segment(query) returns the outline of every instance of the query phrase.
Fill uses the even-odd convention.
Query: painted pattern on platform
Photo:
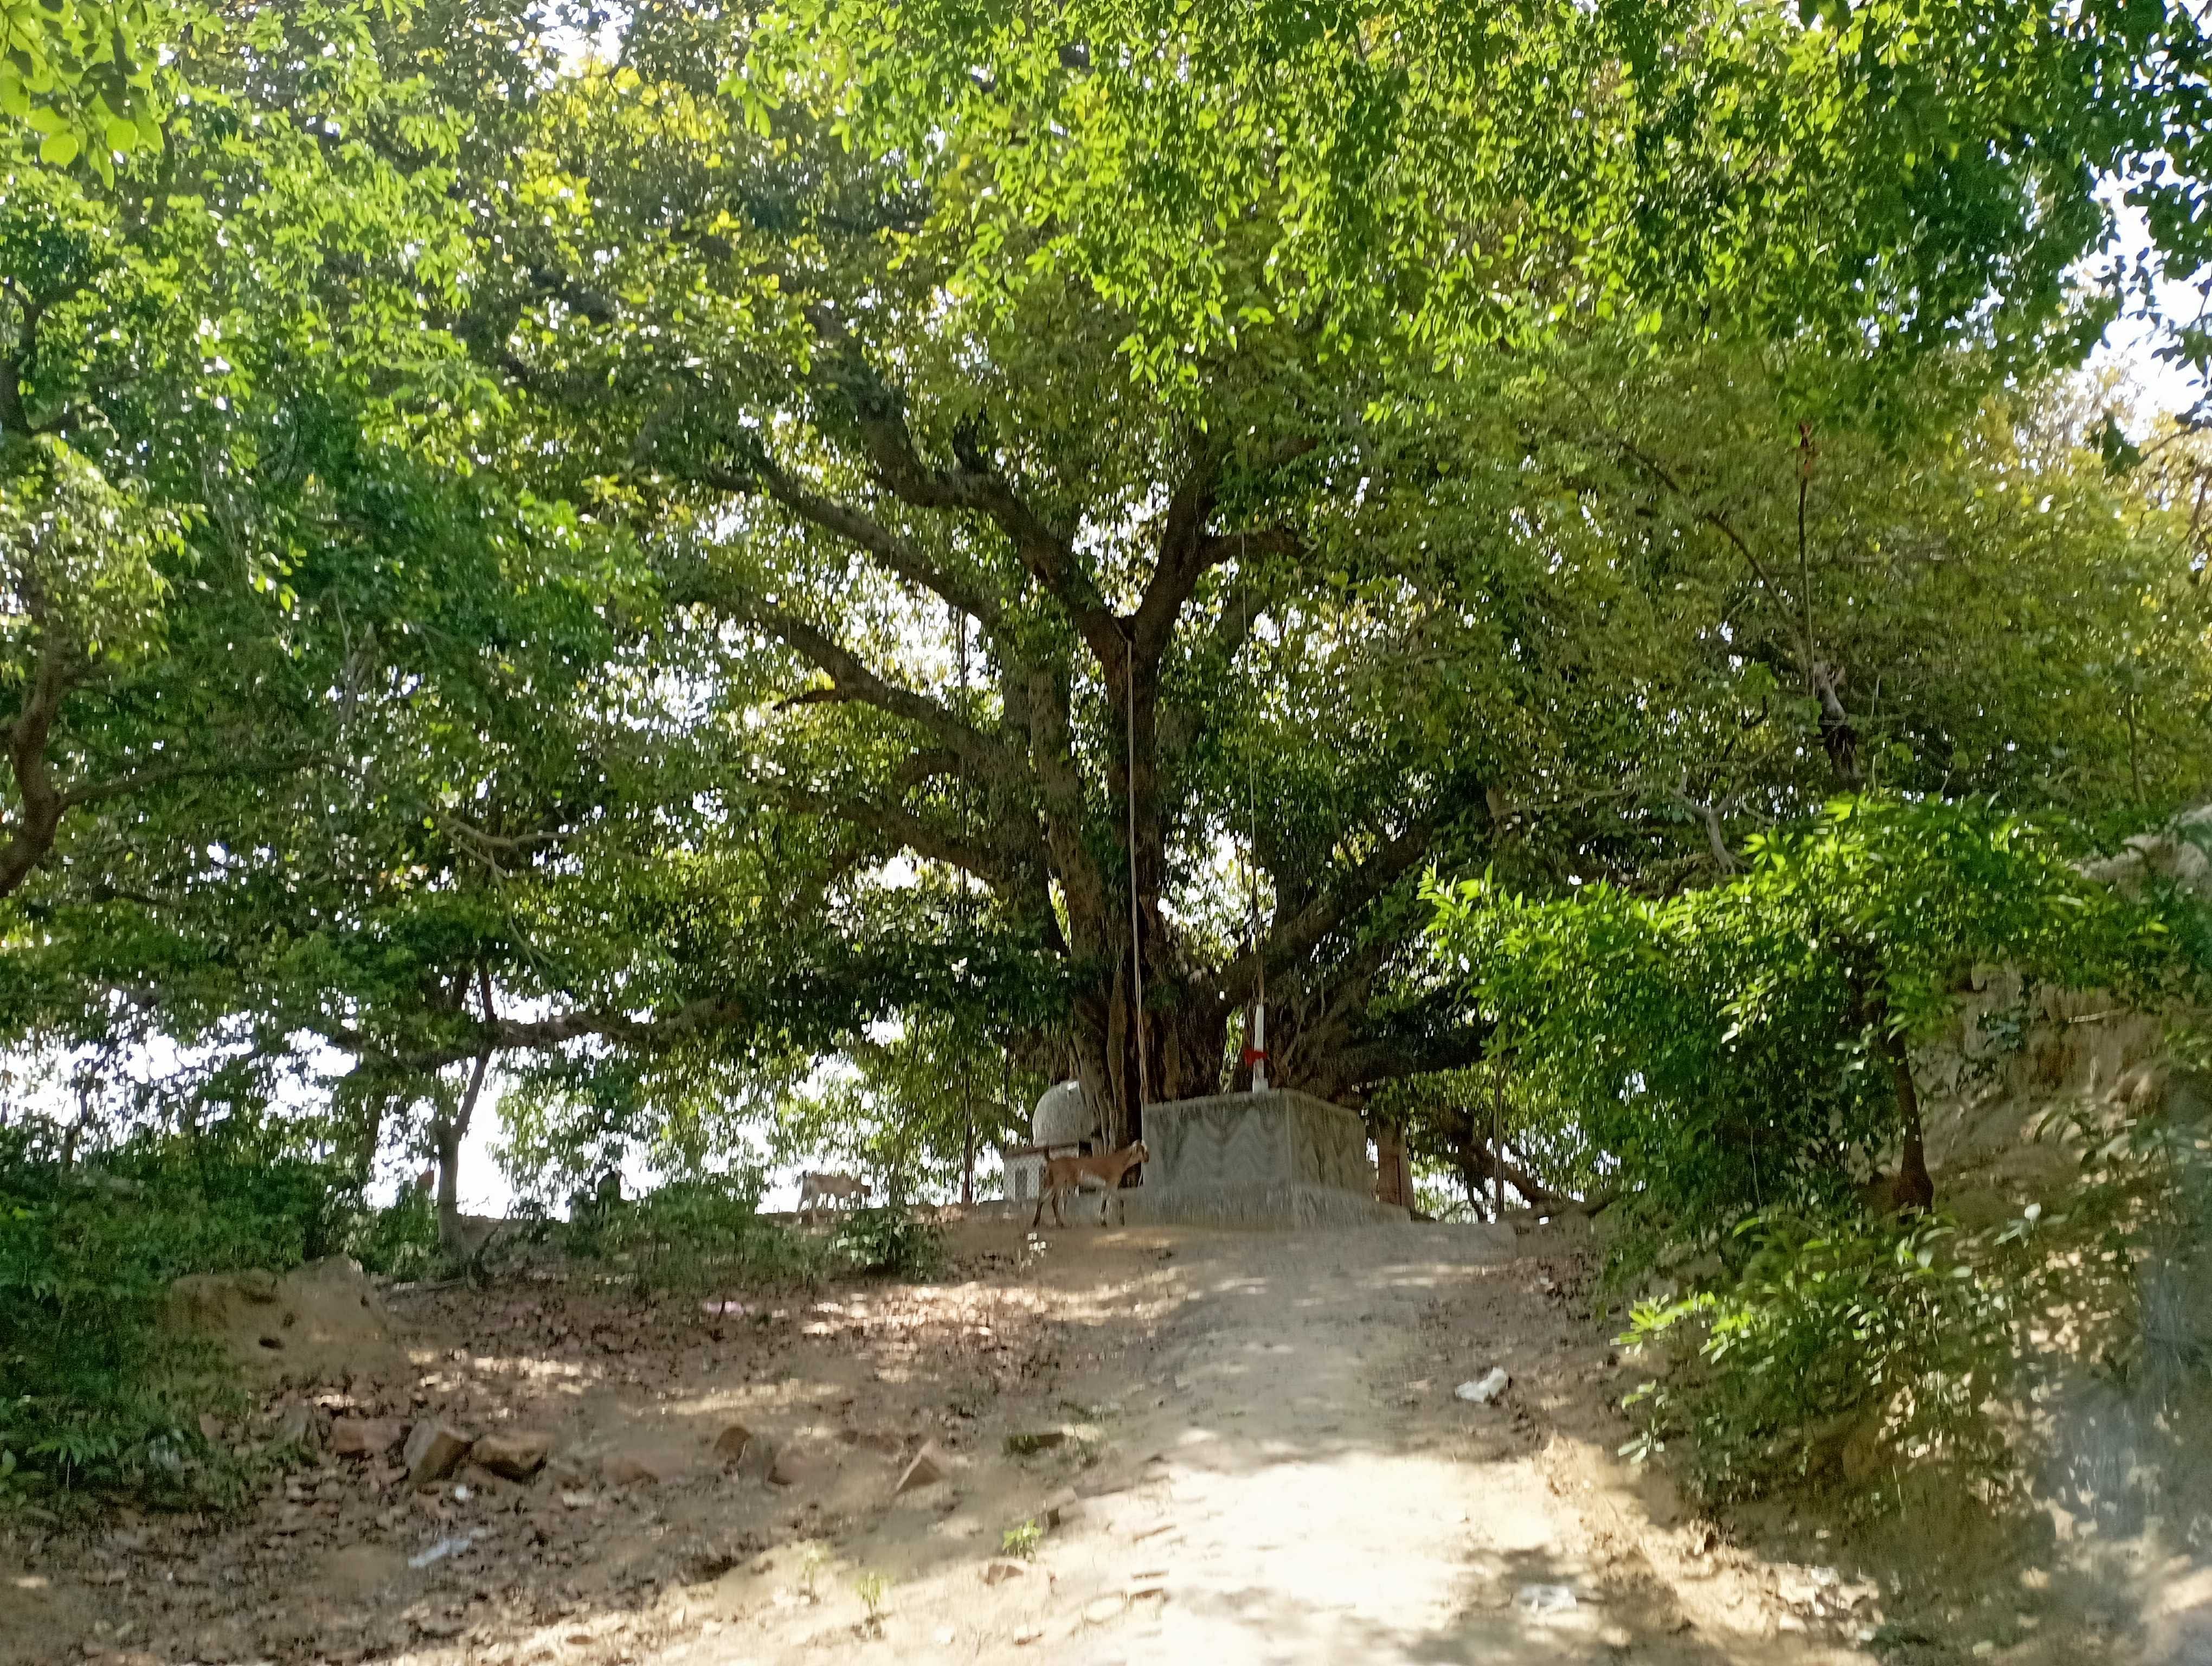
[[[1334,1187],[1372,1196],[1373,1179],[1363,1125],[1352,1112],[1304,1094],[1276,1091],[1262,1095],[1227,1095],[1147,1106],[1145,1124],[1146,1143],[1153,1156],[1144,1174],[1144,1185],[1186,1189],[1288,1185]]]

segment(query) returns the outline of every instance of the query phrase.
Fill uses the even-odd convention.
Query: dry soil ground
[[[1325,1663],[1650,1663],[1651,1666],[1792,1666],[1863,1660],[1878,1625],[1897,1626],[1894,1573],[1870,1579],[1803,1523],[1796,1560],[1758,1554],[1678,1509],[1663,1481],[1616,1460],[1626,1375],[1581,1298],[1587,1248],[1546,1232],[1516,1240],[1485,1227],[1402,1226],[1298,1236],[1075,1226],[1035,1247],[1021,1222],[958,1226],[946,1281],[706,1304],[695,1293],[642,1304],[580,1268],[547,1267],[504,1287],[393,1296],[409,1354],[288,1395],[313,1406],[318,1438],[344,1415],[443,1416],[471,1433],[538,1429],[554,1438],[554,1461],[527,1485],[465,1468],[434,1491],[409,1489],[393,1462],[318,1458],[237,1518],[128,1518],[91,1535],[19,1521],[0,1537],[0,1659],[12,1661],[522,1663],[706,1666],[825,1661]],[[2037,1599],[2007,1588],[1953,1609],[1907,1659],[2108,1660],[2129,1640],[2026,1611]],[[1500,1404],[1464,1404],[1452,1389],[1498,1364],[1514,1378]],[[927,1442],[945,1478],[894,1496],[902,1471]],[[733,1422],[757,1437],[742,1460],[723,1462],[712,1444]]]

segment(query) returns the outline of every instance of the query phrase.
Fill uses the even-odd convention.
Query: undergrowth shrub
[[[2107,1109],[2073,1103],[2046,1116],[2033,1137],[2062,1146],[2076,1164],[2058,1210],[2031,1203],[2012,1219],[1971,1234],[1941,1217],[1755,1216],[1735,1229],[1719,1265],[1683,1293],[1633,1305],[1623,1345],[1648,1351],[1666,1372],[1626,1402],[1641,1426],[1623,1451],[1641,1460],[1676,1444],[1688,1479],[1707,1504],[1724,1504],[1788,1487],[1839,1486],[1872,1503],[1899,1498],[1898,1481],[1970,1486],[1992,1504],[2033,1486],[2062,1492],[2074,1513],[2139,1520],[2156,1502],[2136,1494],[2153,1480],[2212,1508],[2212,1456],[2187,1437],[2212,1399],[2212,1128],[2189,1114],[2116,1116]]]
[[[57,1129],[37,1119],[0,1129],[0,1468],[18,1493],[123,1488],[159,1502],[222,1503],[236,1493],[238,1468],[200,1436],[198,1413],[240,1399],[233,1377],[212,1346],[163,1329],[161,1312],[171,1281],[187,1274],[264,1268],[278,1272],[335,1251],[355,1201],[349,1183],[333,1166],[285,1152],[279,1132],[234,1128],[198,1136],[143,1134],[82,1163],[64,1164]]]
[[[416,1280],[434,1276],[445,1270],[447,1259],[440,1244],[434,1200],[428,1191],[405,1185],[394,1202],[382,1208],[366,1212],[357,1219],[346,1240],[346,1251],[368,1272],[401,1280]]]
[[[672,1181],[635,1201],[595,1197],[574,1209],[565,1241],[569,1253],[610,1261],[629,1272],[641,1290],[701,1288],[720,1283],[802,1284],[814,1282],[827,1270],[824,1250],[819,1241],[758,1213],[759,1177],[747,1175],[705,1177]]]
[[[838,1268],[860,1274],[921,1281],[935,1276],[943,1268],[945,1256],[941,1231],[933,1223],[920,1220],[896,1189],[883,1206],[858,1207],[844,1213],[830,1239],[830,1256]]]
[[[1971,1235],[1929,1212],[1950,1202],[1929,1171],[1913,1050],[1947,1035],[1979,969],[2002,965],[2035,984],[2100,993],[2121,1008],[2175,1011],[2202,1001],[2212,971],[2210,915],[2177,885],[2107,885],[2078,866],[2079,830],[2017,820],[1991,806],[1869,798],[1837,800],[1813,822],[1751,840],[1747,866],[1717,885],[1656,898],[1592,885],[1564,899],[1510,896],[1488,879],[1433,891],[1438,944],[1455,962],[1463,994],[1493,1027],[1486,1049],[1515,1088],[1492,1101],[1513,1152],[1547,1187],[1587,1198],[1613,1196],[1610,1288],[1671,1278],[1668,1297],[1633,1309],[1628,1341],[1655,1353],[1666,1374],[1637,1397],[1640,1454],[1680,1444],[1692,1484],[1715,1502],[1809,1482],[1842,1482],[1870,1495],[1906,1473],[1922,1485],[1972,1485],[1984,1499],[2024,1484],[2061,1432],[2051,1408],[2063,1398],[2127,1408],[2136,1426],[2153,1431],[2172,1419],[2123,1379],[2204,1357],[2195,1341],[2166,1342],[2203,1256],[2205,1209],[2187,1202],[2195,1133],[2115,1125],[2108,1098],[2065,1134],[2081,1171],[2051,1207]]]
[[[1685,1296],[1634,1305],[1623,1345],[1651,1351],[1669,1367],[1665,1377],[1637,1390],[1626,1403],[1642,1427],[1623,1451],[1641,1460],[1680,1441],[1693,1487],[1711,1505],[1762,1495],[1784,1484],[1877,1486],[1901,1467],[1941,1464],[1984,1482],[2000,1482],[2009,1468],[2007,1429],[2000,1415],[2016,1375],[2013,1337],[2019,1291],[1993,1235],[1968,1238],[1942,1219],[1809,1219],[1776,1215],[1748,1219],[1735,1231],[1728,1269]]]

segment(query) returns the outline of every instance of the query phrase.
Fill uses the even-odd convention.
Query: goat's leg
[[[1037,1204],[1031,1225],[1031,1230],[1035,1231],[1041,1225],[1042,1213],[1047,1200],[1054,1195],[1048,1184],[1041,1189],[1037,1200]]]

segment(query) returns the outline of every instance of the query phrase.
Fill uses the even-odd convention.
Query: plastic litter
[[[413,1569],[422,1569],[471,1547],[480,1535],[474,1534],[447,1536],[409,1559],[409,1566]]]
[[[1532,1584],[1521,1588],[1515,1598],[1516,1606],[1529,1614],[1538,1615],[1567,1613],[1577,1609],[1577,1599],[1571,1588],[1555,1584]]]
[[[1481,1378],[1460,1383],[1454,1391],[1456,1399],[1475,1404],[1491,1404],[1500,1397],[1510,1384],[1510,1377],[1503,1367],[1494,1367]]]

